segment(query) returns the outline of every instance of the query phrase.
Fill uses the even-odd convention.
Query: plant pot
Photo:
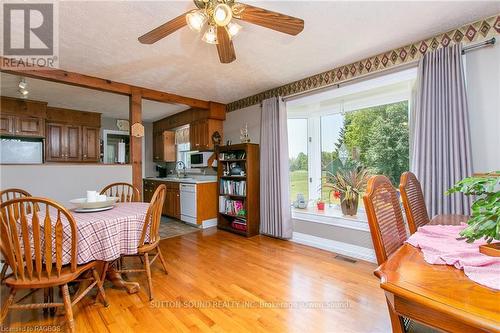
[[[323,211],[325,208],[325,203],[323,202],[318,202],[317,205],[317,209]]]
[[[357,195],[354,200],[344,200],[344,193],[341,193],[341,198],[340,196],[341,203],[341,207],[343,215],[353,216],[357,215],[359,197]]]

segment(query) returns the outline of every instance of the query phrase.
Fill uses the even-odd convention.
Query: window
[[[185,165],[188,170],[191,167],[190,164],[190,157],[189,159],[190,153],[190,143],[184,143],[180,144],[177,144],[177,161],[182,161]]]
[[[297,201],[297,194],[303,193],[312,210],[314,201],[321,198],[331,207],[340,203],[327,185],[327,174],[334,174],[343,164],[341,155],[347,155],[349,160],[353,160],[367,168],[373,173],[386,175],[397,186],[401,173],[409,169],[409,111],[413,85],[417,72],[413,69],[382,77],[294,100],[287,103],[290,162],[290,198],[292,202]]]
[[[308,161],[308,119],[288,119],[288,124],[289,156],[290,182],[291,185],[290,192],[290,197],[292,201],[297,200],[299,194],[303,195],[306,201],[309,197],[308,168],[309,170]]]

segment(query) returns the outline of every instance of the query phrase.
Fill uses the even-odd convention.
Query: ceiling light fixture
[[[231,38],[235,37],[239,32],[242,28],[242,26],[234,22],[230,22],[226,27],[227,30]]]
[[[186,15],[186,20],[189,27],[190,28],[195,31],[200,32],[204,24],[208,21],[208,17],[204,11],[202,10],[196,10]]]
[[[210,25],[204,34],[202,40],[210,44],[217,44],[218,42],[217,38],[216,27],[212,25]]]
[[[29,93],[28,87],[28,83],[26,82],[25,78],[22,78],[18,84],[19,90],[18,90],[22,98],[27,98]]]
[[[220,3],[214,7],[213,18],[215,22],[218,26],[224,26],[228,25],[232,18],[232,12],[231,7],[224,3]]]

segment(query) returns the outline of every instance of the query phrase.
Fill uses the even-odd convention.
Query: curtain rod
[[[418,59],[413,61],[395,66],[389,69],[380,71],[381,72],[370,73],[346,80],[340,83],[335,83],[306,91],[293,94],[283,97],[283,101],[287,101],[302,97],[308,95],[317,93],[322,91],[327,90],[334,88],[340,88],[341,84],[343,86],[349,84],[375,77],[385,75],[389,73],[413,67],[418,64]],[[497,38],[493,37],[488,40],[464,47],[461,54],[487,46],[496,44],[496,39]],[[260,104],[262,105],[262,101]]]
[[[491,39],[481,42],[471,45],[467,46],[462,49],[462,54],[464,54],[470,51],[487,46],[492,45],[493,45],[496,43],[496,39],[497,38],[493,37]]]

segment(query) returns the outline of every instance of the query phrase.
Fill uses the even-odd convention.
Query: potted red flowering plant
[[[369,176],[369,172],[363,167],[354,165],[353,167],[340,169],[335,173],[327,172],[326,175],[326,182],[325,187],[330,188],[339,193],[340,196],[341,208],[344,215],[355,216],[357,212],[360,194],[365,190]]]
[[[316,202],[317,208],[318,210],[323,211],[325,208],[325,203],[322,199],[318,199]]]

